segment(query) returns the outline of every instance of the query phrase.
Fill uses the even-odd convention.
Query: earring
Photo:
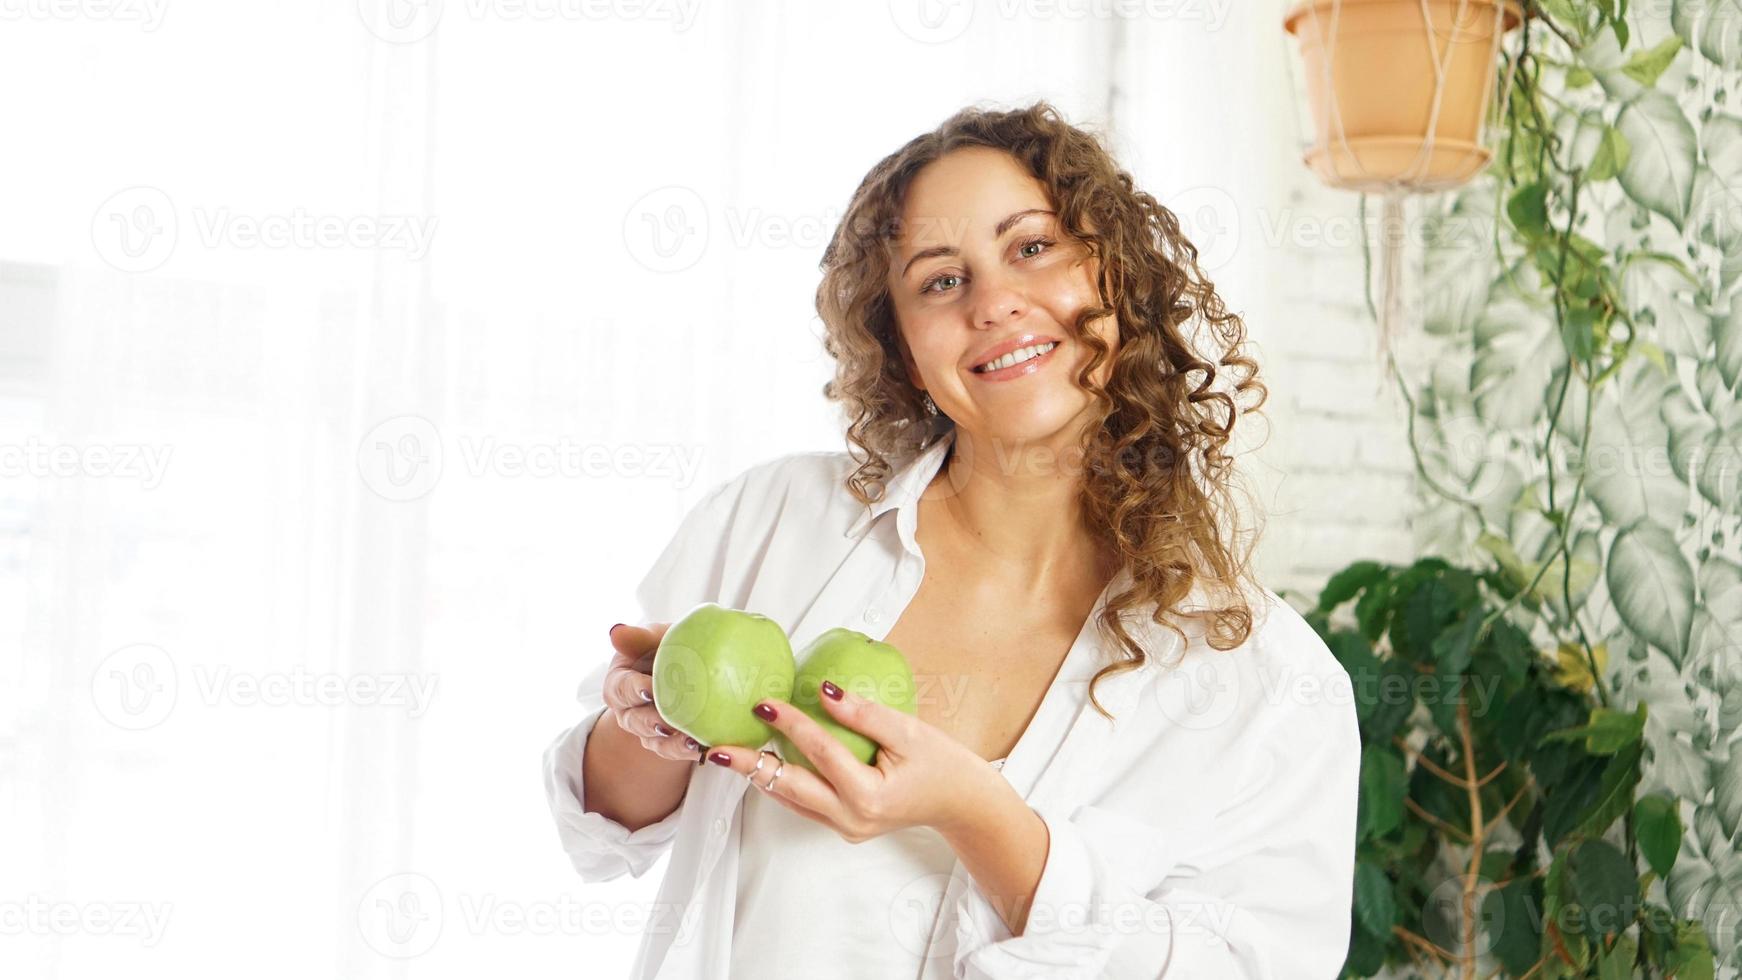
[[[923,393],[924,406],[928,416],[937,416],[939,411],[929,392]]]

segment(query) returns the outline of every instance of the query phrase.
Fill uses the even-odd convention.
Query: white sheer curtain
[[[131,1],[8,5],[0,37],[7,161],[0,175],[0,813],[0,974],[7,976],[615,976],[624,974],[657,876],[585,889],[560,854],[538,782],[538,752],[576,713],[573,684],[607,652],[606,627],[637,615],[630,590],[686,507],[711,484],[776,453],[841,446],[840,423],[819,393],[829,374],[811,304],[820,249],[858,179],[881,156],[966,103],[1051,99],[1076,122],[1106,126],[1121,56],[1114,19],[986,4],[593,5],[538,1],[250,3]]]

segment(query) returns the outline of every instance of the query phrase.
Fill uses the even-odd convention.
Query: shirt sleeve
[[[1178,853],[1182,842],[1143,838],[1149,824],[1089,807],[1035,806],[1050,831],[1049,850],[1022,935],[1015,938],[976,885],[965,889],[958,900],[956,977],[977,980],[1020,978],[1336,978],[1345,959],[1350,932],[1361,737],[1352,704],[1327,702],[1281,713],[1286,724],[1268,727],[1238,797],[1216,815],[1217,840],[1186,864],[1175,860],[1155,885],[1145,890],[1132,884],[1133,848]]]
[[[563,848],[582,879],[591,882],[609,881],[625,874],[640,878],[671,847],[684,806],[682,802],[666,818],[634,832],[596,812],[587,812],[582,774],[587,739],[596,724],[607,723],[602,683],[609,666],[608,655],[581,682],[576,697],[587,712],[579,723],[559,734],[544,752],[543,770],[546,795]],[[746,484],[746,474],[715,487],[685,515],[677,531],[634,591],[645,623],[674,621],[700,602],[720,600],[730,529]]]

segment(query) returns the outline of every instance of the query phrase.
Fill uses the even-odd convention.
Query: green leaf
[[[1639,847],[1653,871],[1661,878],[1667,878],[1674,865],[1680,846],[1683,830],[1677,801],[1662,795],[1642,796],[1634,805],[1634,824]]]
[[[1402,592],[1411,585],[1407,578],[1396,583],[1404,599],[1401,605],[1401,615],[1394,619],[1390,633],[1393,651],[1403,659],[1416,663],[1427,665],[1434,656],[1434,642],[1440,632],[1459,614],[1458,598],[1446,581],[1434,576],[1418,582],[1411,591]]]
[[[1585,475],[1587,491],[1609,525],[1621,528],[1647,517],[1666,527],[1680,520],[1687,508],[1688,488],[1664,462],[1663,455],[1670,433],[1660,410],[1675,382],[1653,371],[1642,361],[1634,361],[1622,374],[1618,383],[1601,389],[1593,397],[1591,431],[1582,452],[1575,446],[1570,447]],[[1568,401],[1580,396],[1569,392]]]
[[[1536,961],[1541,942],[1540,921],[1532,912],[1537,901],[1532,890],[1533,878],[1519,877],[1490,892],[1484,897],[1481,921],[1491,936],[1491,950],[1506,967],[1508,972],[1516,976],[1524,975]]]
[[[1600,549],[1597,534],[1591,531],[1580,532],[1573,542],[1570,575],[1566,570],[1564,557],[1557,553],[1550,556],[1547,571],[1538,587],[1544,600],[1551,603],[1563,618],[1567,618],[1565,593],[1570,589],[1574,609],[1581,607],[1591,588],[1595,583],[1602,569]],[[1537,563],[1532,563],[1531,567],[1533,576]]]
[[[1697,150],[1695,131],[1673,96],[1654,90],[1645,90],[1625,106],[1617,119],[1616,126],[1631,146],[1628,162],[1619,175],[1622,187],[1633,200],[1669,219],[1680,231],[1690,211]]]
[[[1640,763],[1643,750],[1642,742],[1634,741],[1612,757],[1605,757],[1613,760],[1603,766],[1596,795],[1592,803],[1583,813],[1576,831],[1590,837],[1600,837],[1629,807],[1641,776]]]
[[[1689,219],[1697,239],[1717,247],[1722,253],[1720,266],[1727,287],[1742,267],[1742,223],[1736,220],[1742,205],[1742,119],[1727,113],[1713,113],[1700,127],[1699,138],[1703,163],[1696,170],[1693,204]]]
[[[1363,591],[1355,606],[1357,621],[1361,634],[1370,642],[1377,642],[1385,630],[1390,613],[1391,584],[1389,580],[1381,579]]]
[[[1318,610],[1331,611],[1387,574],[1386,565],[1376,561],[1364,560],[1355,562],[1333,575],[1322,590],[1318,603]]]
[[[1441,630],[1432,643],[1432,651],[1437,675],[1443,680],[1462,674],[1469,667],[1481,622],[1484,618],[1483,611],[1479,608],[1465,613],[1459,620]]]
[[[1713,980],[1715,972],[1714,954],[1710,947],[1704,928],[1697,922],[1678,922],[1677,927],[1677,945],[1671,962],[1668,966],[1668,974],[1679,980]]]
[[[1669,655],[1678,667],[1686,660],[1694,608],[1694,576],[1673,534],[1646,519],[1623,528],[1612,543],[1607,572],[1607,584],[1620,618],[1627,628]]]
[[[1590,721],[1585,725],[1552,732],[1544,737],[1544,741],[1575,741],[1583,739],[1589,754],[1607,756],[1614,755],[1628,745],[1639,741],[1643,734],[1648,709],[1642,701],[1634,712],[1623,712],[1601,707],[1594,708]]]
[[[1733,296],[1727,309],[1713,320],[1712,330],[1716,344],[1716,366],[1727,388],[1734,390],[1742,383],[1742,291]]]
[[[1404,809],[1403,801],[1408,785],[1403,759],[1390,746],[1370,746],[1363,751],[1358,802],[1358,840],[1365,840],[1384,836],[1401,824]]]
[[[1581,842],[1569,852],[1567,866],[1570,889],[1584,910],[1584,924],[1594,928],[1585,930],[1587,935],[1599,936],[1623,931],[1636,917],[1639,897],[1639,882],[1632,864],[1622,852],[1607,841],[1594,839]]]
[[[1375,935],[1389,935],[1398,915],[1393,884],[1383,869],[1365,860],[1357,861],[1354,886],[1354,914],[1362,928]]]
[[[1549,389],[1561,342],[1550,311],[1509,296],[1490,305],[1477,322],[1474,331],[1475,357],[1471,364],[1469,385],[1480,420],[1500,430],[1524,429],[1546,413],[1544,393]]]
[[[1543,837],[1551,847],[1555,847],[1577,827],[1582,816],[1595,806],[1602,790],[1602,780],[1608,760],[1578,753],[1576,749],[1568,751],[1575,753],[1559,772],[1545,777],[1545,785],[1554,784],[1554,792],[1544,794]],[[1550,750],[1555,746],[1551,743],[1538,751],[1538,758],[1549,761],[1556,761]],[[1533,757],[1533,768],[1542,769]]]
[[[1356,922],[1351,925],[1350,948],[1340,976],[1370,977],[1378,973],[1384,966],[1388,949],[1394,937],[1388,935],[1382,938],[1374,936],[1363,929]]]
[[[1720,824],[1727,836],[1733,839],[1742,828],[1742,746],[1730,745],[1727,756],[1720,759],[1713,759],[1712,768],[1714,791],[1713,808]]]
[[[1612,947],[1600,952],[1598,976],[1601,980],[1630,980],[1635,974],[1635,962],[1638,952],[1637,943],[1628,935],[1618,935]]]
[[[1521,588],[1529,583],[1530,576],[1512,544],[1506,539],[1489,531],[1483,531],[1477,538],[1476,545],[1494,557],[1501,568],[1516,587]]]
[[[1625,167],[1630,155],[1631,147],[1620,131],[1611,126],[1605,126],[1596,151],[1586,172],[1587,179],[1594,182],[1607,180],[1617,176],[1621,169]]]
[[[1545,236],[1548,232],[1548,215],[1546,202],[1547,186],[1541,182],[1534,182],[1519,188],[1509,199],[1506,208],[1508,217],[1520,233],[1527,239]]]
[[[1653,86],[1668,67],[1682,47],[1682,38],[1672,35],[1649,49],[1635,52],[1621,68],[1626,75],[1645,86]]]
[[[1566,351],[1570,357],[1582,364],[1589,364],[1595,355],[1597,348],[1596,328],[1599,318],[1598,310],[1582,305],[1574,305],[1566,308],[1561,326],[1560,335]]]
[[[1677,34],[1700,51],[1710,62],[1728,69],[1742,67],[1742,4],[1735,0],[1675,0],[1670,23]]]
[[[1621,300],[1637,321],[1652,330],[1648,334],[1666,350],[1693,358],[1705,357],[1712,340],[1711,314],[1697,302],[1695,293],[1700,284],[1678,257],[1653,252],[1629,254],[1621,271]]]

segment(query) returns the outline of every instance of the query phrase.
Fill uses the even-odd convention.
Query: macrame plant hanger
[[[1380,298],[1376,306],[1378,314],[1378,354],[1387,371],[1395,371],[1392,349],[1396,332],[1404,317],[1403,275],[1404,223],[1404,197],[1412,192],[1453,186],[1450,182],[1432,179],[1430,173],[1443,98],[1447,67],[1470,0],[1460,0],[1443,48],[1436,43],[1436,32],[1428,0],[1418,0],[1425,38],[1434,72],[1434,92],[1427,129],[1416,156],[1402,173],[1388,178],[1370,174],[1348,139],[1331,74],[1343,0],[1332,0],[1329,31],[1320,35],[1329,39],[1329,48],[1322,62],[1323,83],[1329,105],[1331,126],[1344,159],[1352,162],[1363,182],[1378,186],[1382,201],[1380,247]],[[1488,64],[1492,65],[1498,53],[1506,9],[1505,0],[1493,0],[1494,17]],[[1492,76],[1484,81],[1479,144],[1488,147],[1493,123],[1487,110]],[[1508,104],[1515,62],[1508,61],[1501,119]],[[1308,7],[1316,28],[1319,24],[1318,5]],[[1326,155],[1333,169],[1337,165],[1334,151]]]

